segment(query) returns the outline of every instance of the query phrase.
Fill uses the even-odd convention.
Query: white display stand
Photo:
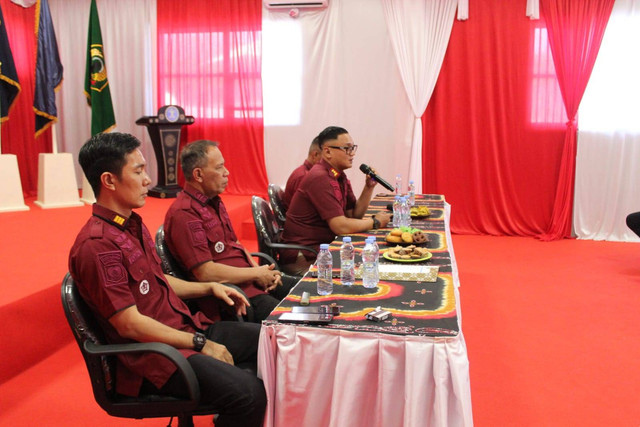
[[[86,178],[83,173],[82,197],[79,199],[83,202],[88,205],[90,205],[96,202],[95,195],[93,191],[91,186]]]
[[[0,181],[3,185],[0,185],[0,212],[20,211],[29,210],[29,207],[25,205],[16,155],[12,154],[0,154]]]
[[[72,156],[70,153],[40,153],[39,158],[38,181],[38,199],[34,202],[43,209],[69,207],[83,206],[82,201],[80,203]]]

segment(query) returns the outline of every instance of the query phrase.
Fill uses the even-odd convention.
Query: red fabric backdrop
[[[262,5],[261,0],[195,0],[189,2],[189,7],[184,7],[184,3],[171,0],[157,0],[158,57],[158,101],[161,106],[170,103],[181,105],[186,113],[195,117],[195,124],[184,128],[183,143],[200,139],[219,140],[227,166],[231,174],[227,194],[266,194],[268,182],[264,158],[262,104],[262,89],[260,80]]]
[[[35,7],[23,8],[8,0],[0,0],[5,23],[20,84],[22,88],[9,115],[9,120],[2,124],[2,154],[15,154],[17,157],[23,191],[27,196],[33,196],[37,194],[38,174],[38,154],[42,152],[51,152],[51,128],[35,139],[35,115],[33,109],[35,78],[36,48],[35,23]]]
[[[558,178],[566,119],[534,119],[532,97],[535,65],[539,60],[536,48],[536,29],[544,25],[539,21],[531,21],[525,16],[526,0],[474,0],[469,21],[455,21],[449,45],[435,90],[423,117],[423,188],[425,192],[445,194],[452,207],[451,229],[455,233],[502,235],[537,235],[547,230],[551,216],[556,185]]]
[[[551,49],[556,67],[561,91],[569,120],[567,126],[563,147],[563,152],[553,212],[550,225],[546,233],[540,236],[542,240],[553,240],[571,237],[572,212],[574,195],[577,143],[577,128],[576,117],[579,105],[591,74],[615,0],[592,0],[586,1],[564,0],[540,0],[541,12],[546,19]]]

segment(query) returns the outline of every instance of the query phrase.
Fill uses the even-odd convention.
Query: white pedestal
[[[23,194],[16,155],[12,154],[2,154],[0,157],[0,183],[3,183],[0,186],[0,212],[19,211],[29,210],[29,207],[24,204]]]
[[[95,195],[93,191],[91,186],[86,178],[83,173],[82,197],[79,199],[83,202],[88,205],[90,205],[96,202]]]
[[[83,206],[82,201],[80,203],[72,156],[70,153],[39,153],[39,159],[38,182],[38,199],[34,202],[43,209],[52,208]]]

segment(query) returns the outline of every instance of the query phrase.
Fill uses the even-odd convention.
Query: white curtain
[[[115,131],[133,134],[142,141],[142,151],[147,161],[151,177],[155,185],[157,174],[155,156],[146,128],[136,125],[135,120],[142,116],[155,114],[155,48],[156,0],[97,0],[97,4],[101,26],[107,71],[117,126]],[[61,89],[57,94],[59,120],[56,129],[59,151],[72,153],[76,162],[76,175],[80,188],[83,176],[77,161],[77,155],[81,146],[90,136],[91,111],[84,94],[84,83],[87,46],[90,0],[49,0],[61,59],[64,69],[64,79]]]
[[[627,228],[625,220],[628,213],[640,211],[640,118],[640,58],[637,54],[637,47],[640,42],[640,0],[616,0],[597,60],[579,110],[574,213],[574,230],[578,238],[600,240],[625,241],[640,241],[638,237]]]
[[[432,95],[449,41],[458,0],[381,0],[393,48],[405,89],[413,111],[414,119],[413,132],[410,144],[411,160],[408,177],[414,181],[417,193],[422,191],[422,127],[421,118]]]
[[[326,126],[335,125],[346,128],[359,148],[354,161],[354,167],[347,171],[357,196],[364,185],[364,175],[357,169],[362,162],[375,167],[380,175],[391,182],[397,173],[407,176],[411,157],[410,144],[413,128],[413,114],[404,91],[387,31],[381,2],[368,0],[331,0],[327,9],[312,11],[300,9],[299,18],[290,18],[288,10],[278,11],[263,9],[263,77],[265,132],[265,161],[270,182],[284,185],[291,171],[303,162],[312,139]]]

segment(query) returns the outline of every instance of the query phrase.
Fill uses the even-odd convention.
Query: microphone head
[[[369,166],[365,164],[361,164],[359,169],[364,173],[368,175],[369,174],[372,172],[370,167]]]

